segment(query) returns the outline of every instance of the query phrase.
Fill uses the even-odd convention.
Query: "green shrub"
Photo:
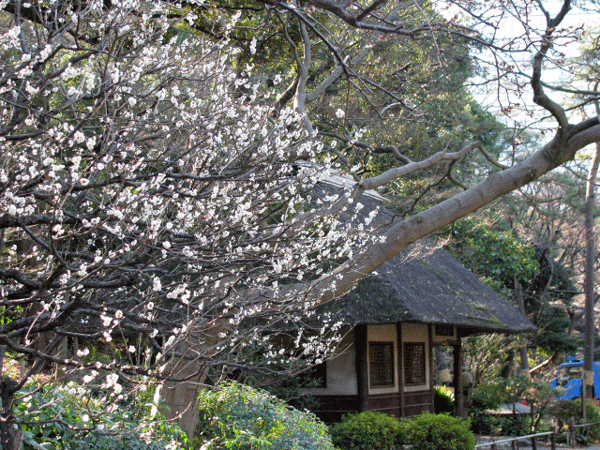
[[[581,423],[582,415],[581,400],[562,400],[556,402],[553,406],[549,408],[549,415],[557,420],[563,426],[567,426],[571,417],[575,418],[576,422]],[[587,400],[586,403],[587,423],[598,423],[589,428],[587,437],[591,440],[595,441],[600,440],[600,416],[600,412],[591,400]]]
[[[474,448],[475,440],[469,428],[470,422],[444,414],[438,415],[429,413],[425,413],[410,419],[398,419],[380,412],[364,412],[346,416],[343,421],[332,428],[332,438],[335,445],[344,450],[392,450],[404,448],[423,450],[470,450]]]
[[[488,435],[519,436],[535,433],[541,425],[549,404],[553,401],[555,394],[548,384],[533,380],[523,375],[519,374],[506,379],[502,379],[476,387],[471,396],[471,403],[468,410],[468,414],[471,420],[471,429],[476,434]],[[489,412],[495,410],[503,404],[511,404],[523,401],[533,409],[533,416],[528,414],[506,415],[494,415]]]
[[[425,450],[472,450],[476,442],[469,427],[469,422],[461,419],[444,414],[439,415],[428,413],[424,413],[407,421],[404,430],[404,441],[414,449]]]
[[[531,417],[527,414],[517,414],[504,416],[499,417],[498,422],[499,429],[500,433],[504,436],[522,436],[530,434],[531,424]]]
[[[471,409],[475,411],[479,411],[494,410],[500,407],[506,396],[506,389],[505,384],[496,382],[492,383],[482,384],[473,389],[471,396]]]
[[[495,382],[493,383],[481,384],[474,389],[471,395],[471,403],[468,412],[471,422],[471,430],[476,434],[492,436],[498,434],[502,424],[502,420],[497,416],[489,415],[488,411],[498,409],[506,396],[506,392],[503,384]]]
[[[333,442],[336,446],[346,450],[388,450],[400,448],[401,444],[400,439],[403,434],[403,423],[393,417],[383,413],[367,411],[362,413],[349,415],[345,416],[341,423],[334,426],[331,432]]]
[[[454,398],[453,394],[451,390],[445,387],[441,386],[435,386],[434,389],[434,409],[436,414],[445,413],[454,413]]]
[[[117,399],[111,397],[96,395],[90,389],[73,383],[65,384],[58,383],[38,388],[31,382],[17,396],[15,411],[20,421],[27,422],[23,427],[23,450],[151,450],[182,449],[187,439],[183,433],[177,426],[161,417],[151,416],[150,408],[130,398],[128,402],[121,400],[109,412],[104,407]]]
[[[219,389],[204,389],[199,396],[200,417],[193,440],[193,448],[201,447],[205,450],[227,449],[234,450],[333,450],[333,446],[326,426],[311,413],[294,409],[267,392],[233,382],[222,385]]]

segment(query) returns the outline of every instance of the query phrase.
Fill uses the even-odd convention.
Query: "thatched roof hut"
[[[463,415],[462,338],[469,335],[496,332],[511,334],[533,332],[536,328],[523,313],[465,267],[449,253],[425,239],[414,244],[364,277],[353,290],[343,296],[318,307],[311,319],[317,327],[327,323],[335,323],[347,331],[339,345],[341,350],[337,356],[324,362],[318,369],[317,387],[308,389],[317,403],[312,410],[327,422],[338,422],[344,414],[368,410],[381,411],[401,417],[410,417],[425,411],[434,411],[434,371],[433,356],[435,347],[448,346],[453,348],[453,385],[455,390],[456,414]],[[382,205],[384,201],[375,194],[360,198],[364,215],[376,212],[368,230],[379,235],[401,218]],[[317,196],[339,192],[340,185],[325,178]],[[352,222],[360,222],[361,218],[345,212],[341,217]]]

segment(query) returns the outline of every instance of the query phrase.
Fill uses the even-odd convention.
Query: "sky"
[[[476,54],[479,59],[479,67],[491,69],[502,57],[504,63],[514,66],[514,73],[506,75],[508,80],[520,83],[522,87],[521,92],[506,90],[506,77],[502,84],[505,88],[499,88],[497,83],[483,84],[483,77],[473,77],[471,91],[478,102],[509,126],[523,127],[527,126],[536,131],[555,129],[555,121],[540,121],[548,113],[533,103],[533,96],[527,78],[518,74],[519,70],[528,76],[531,72],[531,62],[535,52],[535,48],[539,43],[539,37],[546,27],[545,16],[536,8],[531,10],[527,16],[528,31],[518,19],[507,14],[500,20],[496,32],[496,40],[500,44],[516,39],[521,41],[526,32],[530,33],[527,42],[533,42],[533,47],[529,47],[524,51],[495,57],[489,52],[481,52]],[[595,26],[597,34],[600,26],[600,13],[581,9],[574,6],[560,26],[571,31],[571,38],[556,43],[555,50],[563,54],[566,59],[577,55],[581,44],[575,39],[585,29],[589,29]],[[570,76],[569,71],[558,67],[550,61],[544,64],[543,81],[552,84],[564,84],[564,80]],[[544,1],[544,6],[551,15],[555,15],[560,10],[562,2],[556,0]],[[565,96],[546,88],[546,93],[559,103],[564,104]],[[561,59],[561,54],[552,51],[551,59]],[[512,108],[508,114],[503,114],[502,108]],[[536,6],[535,2],[530,0],[529,5]],[[573,117],[577,121],[582,117]]]

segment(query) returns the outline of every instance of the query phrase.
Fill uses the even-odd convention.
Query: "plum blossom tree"
[[[1,362],[20,354],[31,364],[17,377],[2,369],[2,448],[19,448],[19,419],[12,409],[19,389],[48,362],[58,365],[87,383],[97,383],[124,396],[123,384],[165,382],[163,394],[175,414],[188,416],[186,432],[193,423],[192,394],[210,367],[248,367],[247,349],[265,356],[260,370],[273,370],[276,358],[292,366],[296,351],[318,358],[329,349],[324,334],[337,330],[334,323],[305,340],[300,330],[292,339],[300,348],[291,352],[277,348],[261,333],[267,326],[310,314],[312,307],[344,293],[365,275],[415,241],[573,159],[578,150],[600,139],[598,116],[571,125],[566,110],[548,97],[542,78],[543,64],[555,58],[552,48],[571,3],[567,0],[556,17],[549,14],[540,2],[504,5],[510,12],[539,8],[548,19],[541,32],[526,34],[522,47],[499,43],[475,27],[494,25],[497,8],[478,12],[477,6],[456,4],[472,17],[473,25],[449,21],[418,5],[310,0],[299,5],[283,2],[257,2],[232,8],[222,3],[125,0],[25,2],[1,1],[0,156],[0,253]],[[392,110],[404,124],[428,120],[408,96],[360,71],[362,61],[384,64],[372,44],[388,39],[415,40],[424,35],[433,50],[427,56],[442,68],[448,64],[436,38],[456,37],[458,46],[472,41],[497,56],[534,51],[528,82],[535,101],[557,123],[551,141],[510,167],[493,160],[482,144],[469,135],[448,149],[443,134],[436,136],[442,145],[414,160],[390,142],[379,144],[365,127],[371,120],[364,111],[383,121]],[[453,185],[442,200],[408,218],[398,218],[380,229],[376,208],[364,212],[363,194],[442,164],[443,179],[452,183],[455,164],[477,150],[494,167],[457,193]],[[273,23],[293,56],[286,66],[294,70],[267,77],[257,69],[259,39],[269,35]],[[318,183],[334,170],[345,170],[354,181],[338,196]],[[329,105],[330,115],[310,108],[339,88],[348,90],[345,101]],[[504,80],[516,71],[508,59],[497,60],[496,81],[523,89],[522,78],[513,85]],[[374,155],[389,154],[394,165],[374,172],[369,169]],[[330,64],[315,70],[313,52],[322,47],[330,53]],[[362,97],[360,121],[354,119],[353,95]],[[336,132],[320,131],[328,120],[341,125]],[[91,359],[89,351],[100,346],[106,357]],[[245,39],[238,31],[259,30]]]
[[[275,321],[287,319],[311,306],[303,294],[248,297],[246,293],[264,287],[277,294],[282,285],[318,277],[328,260],[346,259],[373,239],[330,214],[321,214],[318,221],[308,219],[320,203],[331,203],[334,198],[315,194],[315,185],[328,163],[298,165],[288,155],[294,151],[310,161],[322,146],[308,138],[297,113],[289,109],[273,110],[270,94],[231,67],[237,51],[225,38],[214,42],[193,37],[182,18],[170,19],[174,7],[163,2],[145,3],[134,1],[106,9],[101,1],[83,4],[17,5],[37,20],[22,21],[21,11],[4,17],[6,25],[1,38],[2,68],[0,103],[2,152],[0,156],[1,326],[1,362],[19,355],[30,363],[20,376],[11,376],[3,366],[1,443],[4,449],[19,448],[13,408],[17,391],[47,363],[57,364],[86,384],[94,383],[121,396],[124,382],[134,387],[151,377],[159,380],[183,378],[172,371],[178,360],[194,363],[194,373],[216,366],[243,364],[238,358],[246,345],[264,353],[266,362],[290,357],[263,340],[258,330]],[[109,359],[91,359],[88,353],[99,344]],[[256,318],[259,324],[251,326],[247,318]],[[305,351],[318,356],[317,347]]]

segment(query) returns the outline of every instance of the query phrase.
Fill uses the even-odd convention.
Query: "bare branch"
[[[570,9],[570,0],[564,0],[562,9],[557,16],[552,20],[546,12],[547,20],[547,28],[540,47],[533,60],[533,74],[531,80],[531,84],[534,94],[533,99],[535,103],[541,106],[550,112],[558,122],[559,126],[563,131],[567,130],[569,124],[565,113],[562,107],[552,100],[545,94],[541,80],[543,62],[549,50],[552,46],[552,37],[555,30]]]
[[[468,152],[476,148],[482,149],[482,142],[475,142],[466,146],[458,152],[448,153],[445,151],[441,151],[424,160],[417,162],[412,162],[401,167],[390,169],[377,176],[362,181],[362,186],[366,189],[373,189],[384,185],[393,180],[432,166],[444,161],[450,161],[460,159]]]

